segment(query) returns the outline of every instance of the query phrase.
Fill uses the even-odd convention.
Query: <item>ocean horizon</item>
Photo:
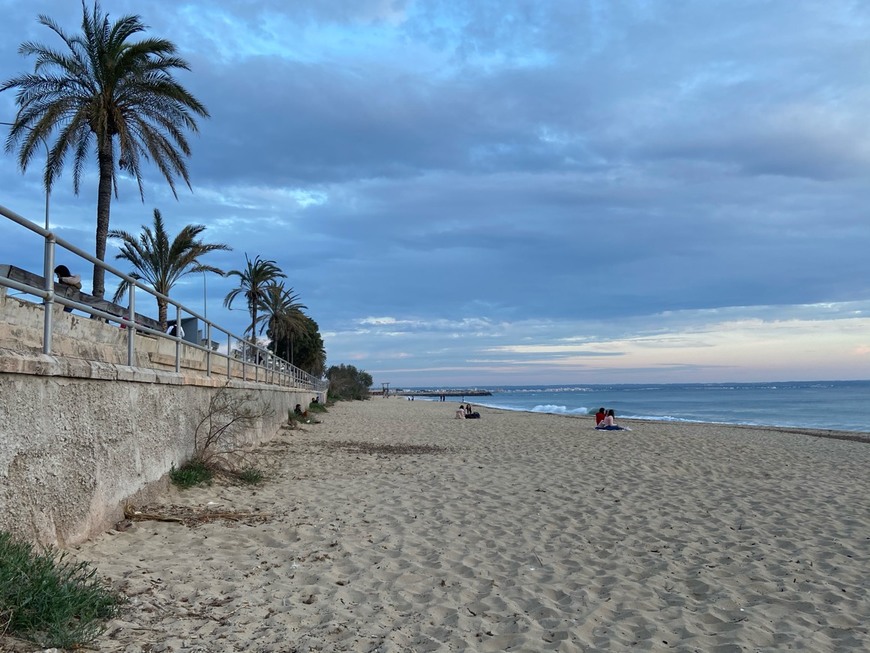
[[[824,429],[865,433],[870,432],[870,380],[855,381],[822,381],[731,383],[649,384],[590,384],[503,386],[482,386],[462,389],[492,392],[491,396],[468,396],[467,400],[479,406],[518,411],[573,415],[593,414],[599,407],[614,408],[618,420],[642,419],[647,420]],[[410,387],[406,391],[452,391],[456,388]],[[466,396],[448,397],[450,401],[465,402]]]

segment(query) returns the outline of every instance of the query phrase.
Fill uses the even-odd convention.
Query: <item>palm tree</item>
[[[292,336],[301,331],[305,326],[303,309],[308,307],[298,302],[299,297],[294,292],[292,288],[286,289],[283,283],[272,282],[266,289],[265,295],[260,301],[260,307],[263,311],[263,315],[258,318],[261,322],[260,333],[265,329],[274,342],[273,349],[277,355],[277,343],[282,337],[286,341],[290,355],[290,362],[293,363],[292,354]]]
[[[266,296],[267,288],[280,278],[286,278],[286,274],[284,274],[273,260],[263,260],[257,255],[252,262],[246,253],[246,266],[245,270],[229,270],[225,276],[239,276],[239,286],[228,293],[224,300],[224,306],[232,309],[232,303],[240,294],[245,297],[252,320],[250,326],[245,332],[249,332],[252,340],[256,339],[256,327],[259,322],[258,309]]]
[[[198,258],[212,251],[232,249],[224,244],[205,243],[196,239],[205,229],[205,225],[185,225],[170,243],[159,209],[154,209],[153,230],[147,225],[142,225],[142,233],[138,238],[132,234],[119,230],[109,231],[109,237],[122,240],[120,251],[115,258],[129,261],[136,269],[128,274],[135,279],[145,281],[157,292],[168,296],[171,289],[180,278],[190,273],[211,272],[224,276],[223,271],[215,267],[202,264]],[[167,326],[167,301],[157,297],[160,327],[165,331]],[[129,288],[129,283],[123,279],[114,296],[114,301],[118,302]]]
[[[96,0],[90,12],[82,0],[82,32],[70,36],[48,16],[40,15],[38,21],[60,36],[66,47],[63,51],[30,41],[21,44],[19,54],[36,57],[34,72],[9,79],[0,86],[0,92],[16,87],[17,115],[6,143],[7,152],[19,146],[18,163],[23,172],[41,147],[57,131],[46,162],[44,182],[47,192],[61,173],[68,154],[73,158],[73,188],[77,195],[89,152],[93,146],[99,169],[95,258],[105,259],[112,193],[117,197],[117,177],[120,170],[136,179],[144,203],[144,194],[141,162],[153,160],[177,197],[175,181],[178,176],[190,187],[185,159],[191,152],[183,129],[198,131],[194,116],[209,117],[206,108],[174,79],[173,70],[189,70],[187,62],[177,56],[175,44],[160,38],[131,39],[146,29],[139,16],[126,15],[111,23]],[[92,295],[102,298],[104,291],[104,270],[95,264]]]

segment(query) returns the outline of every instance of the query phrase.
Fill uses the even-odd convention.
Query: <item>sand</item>
[[[630,423],[631,431],[597,432],[589,418],[481,410],[481,420],[454,420],[455,404],[378,398],[370,401],[336,404],[317,424],[282,433],[259,453],[269,478],[256,488],[221,485],[169,493],[159,511],[219,511],[245,514],[238,521],[218,520],[193,526],[172,522],[143,521],[122,532],[111,532],[74,550],[75,557],[91,561],[130,600],[94,648],[99,651],[349,651],[360,652],[437,651],[870,651],[870,444],[772,429],[642,422]]]

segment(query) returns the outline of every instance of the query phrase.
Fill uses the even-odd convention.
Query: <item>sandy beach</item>
[[[94,647],[100,651],[418,652],[423,651],[870,651],[870,444],[771,429],[626,421],[632,431],[595,432],[591,418],[481,410],[481,420],[454,420],[455,404],[380,398],[332,406],[321,423],[283,432],[257,453],[268,478],[257,488],[217,484],[187,491],[169,490],[162,504],[148,509],[169,514],[232,513],[237,519],[199,520],[193,524],[141,520],[122,532],[110,532],[72,551],[77,558],[89,560],[130,600]]]

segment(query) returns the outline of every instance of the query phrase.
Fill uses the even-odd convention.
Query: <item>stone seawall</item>
[[[108,528],[122,517],[124,500],[163,485],[170,467],[182,465],[193,454],[195,430],[216,393],[223,391],[242,406],[267,407],[267,414],[235,439],[236,445],[255,445],[273,438],[296,403],[307,405],[315,395],[311,390],[263,384],[219,375],[207,376],[196,368],[205,369],[194,360],[194,368],[177,373],[166,369],[126,366],[115,361],[126,354],[124,332],[113,326],[56,311],[57,334],[51,356],[39,353],[42,307],[0,295],[0,528],[35,542],[64,546],[76,544]],[[163,339],[141,338],[142,345],[162,346]],[[137,356],[155,361],[146,348],[137,347]],[[203,353],[191,348],[185,357],[194,359]],[[111,360],[89,360],[96,354]]]

